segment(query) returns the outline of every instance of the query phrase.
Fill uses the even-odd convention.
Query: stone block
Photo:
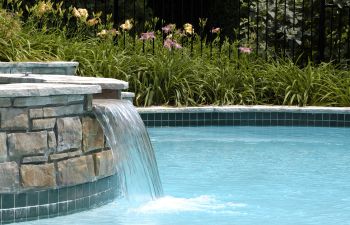
[[[91,155],[87,155],[89,156],[82,156],[77,158],[73,158],[62,161],[57,162],[58,174],[58,183],[60,186],[64,186],[80,184],[92,181],[95,179],[94,167],[94,163],[93,159]]]
[[[22,160],[22,164],[33,164],[44,163],[48,161],[48,156],[31,156],[27,157],[24,157]]]
[[[11,100],[10,98],[0,98],[0,107],[10,107],[12,105]]]
[[[51,162],[52,161],[57,161],[70,158],[76,157],[82,155],[82,151],[81,150],[77,150],[77,151],[70,152],[60,153],[53,154],[49,156]]]
[[[102,128],[97,120],[97,119],[89,117],[83,117],[82,120],[83,149],[84,152],[88,152],[92,150],[105,148],[104,147],[104,134]]]
[[[22,165],[20,170],[22,181],[22,186],[26,188],[34,187],[37,188],[49,188],[56,187],[56,181],[55,168],[53,163],[48,163],[50,164],[38,165]]]
[[[32,129],[35,130],[49,129],[53,129],[56,123],[56,118],[50,118],[48,119],[34,119],[32,122]]]
[[[1,134],[0,132],[0,163],[5,162],[7,159],[7,137],[6,133],[2,132]]]
[[[13,105],[17,107],[36,106],[54,105],[65,104],[67,103],[67,96],[61,95],[57,95],[59,96],[44,96],[24,97],[19,97],[14,99],[14,101]]]
[[[116,164],[114,159],[112,150],[109,150],[100,152],[94,154],[95,172],[96,176],[99,177],[105,177],[110,176],[114,174],[116,170]]]
[[[7,162],[3,163],[0,163],[0,178],[1,176],[0,183],[0,193],[7,193],[16,192],[19,188],[19,171],[18,166],[16,162]]]
[[[31,109],[29,110],[29,114],[30,118],[43,118],[44,116],[43,109],[41,108],[37,109]]]
[[[88,111],[91,111],[92,109],[93,95],[86,95],[84,103],[84,109]]]
[[[68,115],[81,114],[84,112],[83,105],[84,104],[78,104],[74,105],[63,106],[53,107],[47,107],[43,108],[43,111],[44,117],[50,117],[63,116]]]
[[[67,95],[67,100],[69,103],[76,102],[80,102],[84,101],[84,95],[69,95],[68,97]]]
[[[15,160],[27,155],[35,155],[42,154],[46,153],[48,149],[47,138],[47,131],[40,131],[42,132],[38,132],[16,133],[11,133],[7,135],[8,139],[8,145],[9,155],[11,159],[15,159]]]
[[[49,132],[48,133],[48,146],[49,150],[54,151],[52,152],[56,151],[57,147],[57,142],[55,132],[51,131]]]
[[[21,130],[25,130],[29,128],[28,114],[28,110],[26,109],[12,108],[2,108],[1,111],[1,128],[9,130],[16,130],[20,129]]]
[[[72,149],[81,149],[82,135],[82,125],[79,117],[68,117],[64,118],[58,118],[57,121],[57,152],[60,152]]]

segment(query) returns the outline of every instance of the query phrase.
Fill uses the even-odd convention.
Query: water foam
[[[227,202],[223,202],[219,201],[213,196],[206,195],[202,195],[197,197],[191,198],[179,198],[171,196],[167,196],[150,201],[136,208],[129,209],[129,211],[134,213],[151,214],[169,213],[190,212],[209,212],[213,213],[222,212],[231,212],[237,208],[246,207],[246,204],[241,203]]]

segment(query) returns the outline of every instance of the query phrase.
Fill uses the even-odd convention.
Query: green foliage
[[[142,41],[130,31],[119,28],[114,31],[112,22],[105,25],[99,23],[92,25],[87,22],[91,19],[97,19],[102,15],[90,13],[87,18],[75,17],[72,8],[62,10],[61,5],[50,5],[50,2],[44,2],[48,7],[36,5],[27,9],[28,15],[27,22],[21,24],[17,14],[0,11],[0,32],[0,61],[45,61],[58,60],[77,61],[81,64],[77,73],[82,76],[110,77],[129,81],[130,90],[136,93],[135,104],[139,106],[162,105],[181,106],[212,105],[230,105],[237,104],[250,105],[263,104],[304,106],[309,105],[342,106],[350,106],[350,72],[339,69],[331,64],[314,65],[310,63],[301,68],[290,61],[281,59],[266,61],[257,57],[253,54],[238,54],[238,43],[232,43],[227,39],[222,39],[218,34],[213,42],[201,41],[199,35],[173,31],[170,39],[182,45],[183,49],[168,49],[163,46],[163,37],[160,31],[155,32],[156,39]],[[149,32],[154,29],[150,25]]]

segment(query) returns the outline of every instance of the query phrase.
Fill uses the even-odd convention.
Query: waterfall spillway
[[[148,134],[141,118],[133,105],[129,101],[119,100],[98,100],[94,102],[94,112],[104,131],[109,146],[113,151],[113,156],[115,160],[117,175],[119,180],[121,195],[128,198],[141,197],[149,196],[153,199],[162,196],[163,192],[154,151]]]

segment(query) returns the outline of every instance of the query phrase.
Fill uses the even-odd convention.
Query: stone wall
[[[115,173],[115,165],[112,152],[105,144],[105,139],[103,131],[98,122],[91,113],[92,105],[90,94],[82,95],[60,95],[25,97],[16,97],[0,98],[0,193],[18,193],[32,190],[53,189],[81,184],[94,181],[98,179],[110,176]]]

